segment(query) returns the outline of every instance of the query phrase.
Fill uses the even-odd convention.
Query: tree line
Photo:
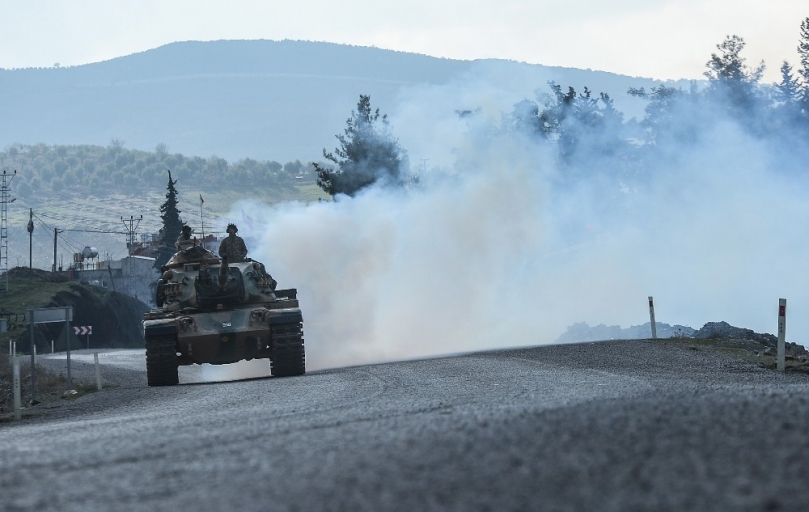
[[[615,108],[613,98],[605,93],[595,93],[586,86],[582,91],[550,82],[547,93],[540,93],[536,100],[524,100],[516,104],[494,130],[501,133],[527,135],[530,140],[553,147],[564,179],[608,173],[623,180],[641,178],[653,162],[676,158],[684,146],[696,144],[713,128],[730,121],[741,130],[775,149],[773,154],[801,152],[809,158],[809,17],[800,24],[798,51],[800,62],[797,72],[787,60],[780,66],[781,80],[773,84],[762,84],[765,63],[749,67],[744,56],[745,41],[737,35],[726,36],[706,63],[705,82],[693,82],[687,90],[661,85],[648,91],[643,88],[631,88],[626,92],[647,102],[643,119],[625,121],[622,113]],[[343,132],[337,135],[339,146],[333,151],[322,150],[327,164],[314,164],[319,186],[331,195],[342,194],[353,196],[374,183],[401,187],[420,178],[410,174],[406,151],[392,134],[386,117],[371,108],[369,96],[362,95]],[[459,117],[476,116],[476,111],[457,111]]]
[[[26,170],[18,174],[12,185],[16,194],[27,198],[40,194],[72,192],[85,194],[89,189],[95,195],[101,196],[118,193],[129,194],[134,190],[159,190],[165,182],[166,170],[171,169],[177,179],[206,188],[220,188],[226,183],[229,190],[246,191],[264,187],[293,190],[296,185],[315,182],[315,172],[312,164],[296,160],[282,164],[276,161],[260,161],[247,158],[231,163],[222,158],[214,156],[207,158],[170,153],[166,144],[158,144],[153,152],[125,148],[123,141],[113,139],[108,146],[80,145],[13,144],[0,153],[4,168]]]

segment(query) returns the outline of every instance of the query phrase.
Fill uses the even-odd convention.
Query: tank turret
[[[157,285],[156,304],[167,310],[174,311],[186,308],[212,308],[242,304],[271,302],[277,299],[273,292],[277,283],[267,272],[263,264],[252,260],[229,264],[226,258],[221,258],[199,245],[186,250],[178,251],[167,263]]]

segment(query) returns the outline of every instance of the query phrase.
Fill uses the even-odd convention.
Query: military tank
[[[261,358],[269,359],[271,374],[277,377],[295,376],[305,374],[305,356],[302,315],[295,289],[276,290],[276,281],[267,273],[263,263],[249,259],[232,263],[197,245],[175,253],[166,264],[156,287],[156,308],[144,315],[143,322],[146,350],[147,381],[149,386],[168,386],[178,384],[178,366],[195,364],[225,364]]]

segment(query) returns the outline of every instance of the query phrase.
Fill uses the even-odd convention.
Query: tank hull
[[[302,332],[302,316],[296,301],[287,301],[295,304],[273,304],[268,307],[250,307],[208,312],[202,311],[196,312],[186,311],[168,314],[155,314],[144,320],[144,333],[146,337],[173,335],[176,341],[175,346],[179,365],[200,364],[227,364],[245,360],[272,358],[273,350],[274,331],[279,331],[282,325],[285,330],[295,325]]]

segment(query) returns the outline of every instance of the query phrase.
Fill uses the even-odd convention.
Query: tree
[[[800,39],[798,48],[798,52],[800,57],[801,67],[799,73],[801,77],[801,81],[798,100],[799,100],[805,116],[809,117],[809,16],[801,23],[800,30]]]
[[[563,125],[573,108],[577,97],[577,93],[573,87],[569,87],[567,93],[562,93],[561,86],[552,81],[547,82],[554,95],[546,98],[545,105],[545,109],[539,113],[540,126],[540,130],[546,138],[557,140],[561,135]]]
[[[614,152],[620,145],[620,134],[623,122],[622,114],[615,109],[613,99],[607,94],[601,92],[597,98],[588,87],[584,87],[583,92],[579,93],[571,86],[565,94],[559,85],[552,81],[548,83],[553,95],[547,95],[544,104],[545,108],[538,114],[538,130],[545,139],[557,142],[561,158],[570,163],[575,159],[586,160],[596,153],[607,154]],[[600,103],[605,108],[600,108]]]
[[[674,119],[678,113],[677,111],[684,93],[681,89],[663,85],[652,87],[651,91],[647,93],[645,88],[630,88],[627,94],[649,101],[644,110],[645,115],[642,125],[648,132],[651,142],[657,141],[660,136],[671,131]]]
[[[801,125],[802,101],[800,83],[793,77],[792,68],[785,59],[781,67],[781,82],[773,84],[773,100],[775,102],[770,110],[768,118],[771,124],[767,128],[772,131],[778,131],[782,133],[786,136],[788,131]]]
[[[535,102],[525,99],[514,105],[511,114],[507,119],[509,128],[518,132],[533,136],[540,134],[545,134],[539,116],[539,107]],[[462,113],[458,115],[463,118],[471,114],[471,110],[463,112],[470,112],[470,114]]]
[[[746,44],[741,37],[734,35],[726,37],[725,41],[718,45],[719,54],[713,53],[710,60],[705,64],[708,69],[704,74],[710,82],[710,91],[717,99],[725,104],[733,114],[745,114],[750,112],[756,104],[756,89],[765,69],[763,61],[754,69],[749,68],[745,63],[746,59],[740,55]]]
[[[155,148],[155,155],[157,159],[161,161],[165,159],[168,155],[168,146],[164,143],[158,143]]]
[[[791,105],[798,99],[799,93],[799,85],[792,74],[792,66],[785,60],[780,68],[782,80],[778,83],[774,84],[775,90],[775,100],[787,106]]]
[[[170,170],[168,170],[168,180],[166,197],[166,201],[160,206],[161,218],[163,222],[163,228],[160,230],[161,236],[158,248],[158,253],[153,267],[160,270],[162,266],[166,264],[175,251],[175,243],[181,232],[183,223],[179,215],[181,211],[177,209],[177,191],[175,187],[177,181],[172,179]]]
[[[343,134],[335,135],[341,145],[332,152],[322,151],[326,159],[336,165],[336,169],[324,165],[314,164],[318,177],[317,184],[330,195],[343,194],[353,196],[362,190],[376,183],[403,186],[406,180],[404,175],[406,171],[407,163],[406,153],[391,134],[386,114],[380,117],[379,109],[372,110],[369,95],[360,95],[356,111],[352,111]]]

